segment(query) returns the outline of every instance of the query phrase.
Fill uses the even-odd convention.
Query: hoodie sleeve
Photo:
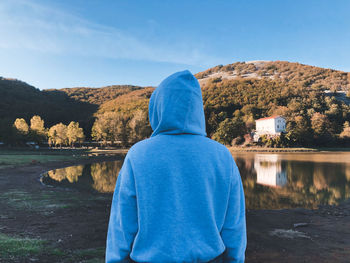
[[[131,262],[129,257],[131,252],[133,242],[138,229],[137,203],[134,176],[130,162],[127,157],[126,157],[118,176],[112,202],[108,228],[106,247],[106,263]]]
[[[246,230],[245,205],[245,201],[244,192],[240,175],[238,168],[233,158],[233,172],[231,180],[231,185],[228,206],[224,223],[221,233],[221,236],[226,247],[225,256],[224,254],[225,259],[224,262],[244,262],[245,258],[245,251],[247,243]]]

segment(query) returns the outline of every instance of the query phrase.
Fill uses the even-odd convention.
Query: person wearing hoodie
[[[247,240],[246,233],[245,200],[240,173],[230,151],[223,145],[207,137],[201,89],[197,80],[187,69],[174,74],[165,79],[152,93],[149,103],[149,119],[153,132],[150,137],[134,144],[128,151],[117,179],[111,207],[106,244],[106,263],[125,262],[170,263],[187,262],[244,262]]]

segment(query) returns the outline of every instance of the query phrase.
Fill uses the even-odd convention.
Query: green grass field
[[[63,161],[67,160],[87,158],[89,153],[89,150],[65,150],[67,149],[61,150],[56,149],[54,150],[39,150],[29,149],[17,150],[0,149],[0,168],[11,167],[28,164],[42,163],[52,161]]]

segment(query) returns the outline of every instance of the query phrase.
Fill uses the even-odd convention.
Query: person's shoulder
[[[229,149],[224,145],[223,144],[208,137],[204,137],[207,144],[214,148],[216,150],[222,152],[222,153],[227,155],[232,156],[232,155]]]
[[[153,139],[151,138],[148,138],[141,140],[132,145],[129,149],[127,155],[129,157],[138,153],[146,150],[147,146],[150,142]]]

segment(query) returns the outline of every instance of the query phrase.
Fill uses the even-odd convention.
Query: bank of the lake
[[[110,209],[111,195],[84,193],[74,190],[43,186],[39,180],[41,174],[49,170],[79,164],[85,164],[100,161],[112,161],[121,157],[114,155],[95,156],[90,155],[83,158],[29,163],[0,169],[0,251],[5,252],[0,254],[0,262],[104,262],[104,253],[107,227]],[[316,210],[300,209],[268,210],[247,210],[248,245],[246,254],[247,262],[347,262],[350,257],[350,201],[346,201],[337,206],[323,206]],[[304,223],[298,226],[293,224]]]
[[[262,147],[244,147],[232,146],[234,147],[227,146],[230,151],[233,152],[293,152],[297,153],[314,152],[328,152],[326,151],[333,152],[350,152],[350,148],[339,148],[341,147],[334,148],[330,147],[310,148],[299,147],[293,148],[282,148]]]

